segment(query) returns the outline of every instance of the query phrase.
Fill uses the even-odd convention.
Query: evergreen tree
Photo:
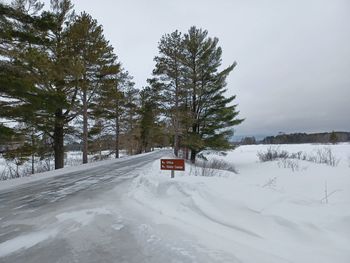
[[[114,76],[118,67],[112,49],[102,35],[102,29],[88,14],[83,14],[75,20],[72,4],[69,0],[52,0],[50,11],[41,12],[42,5],[36,0],[16,0],[14,6],[0,5],[0,23],[1,29],[0,38],[0,96],[1,116],[19,123],[24,123],[29,127],[44,133],[45,137],[51,138],[55,157],[55,169],[62,168],[64,164],[64,136],[75,131],[72,122],[77,116],[84,115],[84,135],[87,135],[87,110],[101,86],[111,82],[115,83]]]
[[[37,67],[43,73],[38,76],[43,80],[40,91],[43,93],[43,97],[47,99],[44,110],[45,114],[42,123],[44,123],[49,136],[53,138],[53,144],[55,160],[55,169],[63,168],[64,164],[64,136],[72,129],[69,125],[71,121],[77,117],[79,113],[77,109],[78,100],[77,95],[78,91],[77,80],[78,76],[75,61],[71,59],[71,53],[67,45],[67,27],[73,20],[75,15],[73,10],[73,6],[70,0],[51,0],[51,11],[55,19],[56,26],[48,35],[50,38],[50,45],[46,46],[44,52],[39,53],[39,61],[43,61]]]
[[[77,84],[79,88],[78,94],[81,102],[81,113],[83,121],[83,130],[82,134],[83,148],[83,163],[87,163],[88,149],[88,123],[92,116],[93,112],[93,105],[97,103],[98,97],[101,95],[102,85],[114,85],[115,81],[115,76],[119,67],[116,63],[116,57],[113,52],[113,49],[105,38],[103,34],[102,26],[98,25],[96,20],[86,13],[83,13],[77,17],[68,30],[67,34],[68,46],[72,53],[72,57],[78,67],[79,66],[78,80]]]
[[[160,123],[159,119],[160,113],[160,109],[159,90],[154,86],[149,87],[149,86],[140,91],[140,104],[141,104],[139,112],[140,112],[140,136],[141,152],[148,152],[153,149],[158,138],[162,137],[162,132]]]
[[[187,70],[185,71],[190,104],[189,108],[191,120],[191,127],[188,134],[187,140],[187,144],[191,150],[191,161],[195,163],[195,158],[197,153],[206,148],[219,149],[227,149],[231,148],[229,140],[233,134],[232,126],[240,124],[243,120],[237,118],[238,113],[236,110],[236,105],[231,105],[236,96],[225,97],[226,89],[226,78],[236,65],[236,61],[230,66],[220,71],[222,60],[222,50],[218,45],[218,39],[208,37],[208,31],[191,27],[187,34],[184,35],[184,54],[182,61]]]
[[[140,118],[139,111],[139,102],[140,104],[139,90],[134,87],[135,83],[130,81],[123,92],[124,101],[123,110],[123,114],[121,117],[121,124],[120,122],[121,129],[124,134],[125,141],[128,155],[132,155],[141,152],[140,141],[140,129],[139,122]]]
[[[336,132],[334,131],[332,131],[330,135],[329,140],[332,144],[336,144],[338,142],[338,138]]]
[[[174,141],[175,154],[177,154],[179,145],[179,139],[181,134],[181,146],[187,146],[191,151],[191,161],[195,163],[195,158],[198,152],[206,148],[219,149],[230,149],[229,139],[233,134],[232,126],[237,125],[243,121],[237,118],[238,114],[236,107],[233,103],[236,96],[226,97],[226,78],[236,65],[235,62],[230,66],[220,71],[222,60],[222,51],[218,44],[218,39],[208,37],[208,31],[191,27],[189,31],[182,36],[178,31],[163,36],[158,47],[160,55],[155,58],[156,64],[153,74],[158,78],[155,81],[162,84],[167,115],[171,118],[174,129]]]
[[[162,94],[163,92],[163,102],[167,113],[171,119],[172,123],[174,138],[174,154],[178,156],[180,145],[180,138],[183,131],[181,125],[184,112],[181,112],[182,106],[184,102],[184,67],[180,60],[183,56],[183,41],[181,33],[176,30],[172,33],[163,35],[158,46],[159,55],[155,57],[156,65],[152,74],[158,78],[155,80],[163,84]]]
[[[1,112],[2,116],[16,121],[20,123],[25,123],[54,137],[54,147],[57,152],[63,151],[63,123],[55,118],[57,111],[55,105],[59,107],[66,106],[65,102],[62,98],[62,90],[56,90],[57,84],[61,84],[65,81],[59,81],[58,77],[62,71],[57,70],[59,67],[63,69],[59,62],[59,58],[62,58],[61,53],[61,40],[62,26],[67,19],[71,9],[70,1],[52,1],[53,7],[53,12],[43,12],[40,16],[36,16],[42,6],[35,0],[28,1],[15,1],[13,7],[1,5],[1,11],[3,15],[1,21],[2,32],[0,45],[1,55],[3,59],[1,62],[2,69],[1,84],[1,96],[8,99],[1,101]],[[56,155],[58,160],[61,156],[63,167],[63,153]],[[54,130],[52,127],[54,122],[59,123]]]
[[[128,88],[135,86],[132,80],[132,76],[125,70],[122,69],[116,74],[114,83],[108,83],[111,85],[103,85],[101,95],[98,100],[97,106],[95,109],[95,115],[103,122],[103,126],[106,132],[113,133],[115,137],[114,147],[115,153],[115,158],[119,158],[120,152],[120,136],[121,132],[125,132],[126,109],[126,100],[125,93]]]
[[[7,144],[11,141],[15,134],[16,134],[14,130],[0,123],[0,145],[5,145]]]

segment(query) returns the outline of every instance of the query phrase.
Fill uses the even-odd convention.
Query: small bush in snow
[[[298,160],[294,159],[290,159],[284,158],[278,161],[278,167],[283,168],[290,168],[293,172],[298,171],[299,171],[299,164]]]
[[[316,152],[316,154],[309,154],[311,155],[304,154],[302,155],[301,160],[303,160],[307,161],[321,164],[325,164],[333,167],[337,166],[339,163],[340,159],[336,158],[331,149],[332,148],[326,147],[325,148],[319,149]]]
[[[274,189],[276,187],[277,177],[272,177],[274,178],[271,178],[261,187],[266,188],[270,188]]]
[[[223,160],[215,159],[213,159],[209,161],[208,165],[211,169],[224,170],[232,172],[237,173],[237,171],[232,163],[227,162]]]
[[[330,147],[326,147],[322,149],[319,149],[316,154],[316,162],[326,164],[334,167],[338,165],[340,160],[341,159],[337,159],[333,153]]]
[[[257,155],[260,161],[263,162],[279,160],[279,166],[282,166],[284,168],[290,168],[294,171],[299,169],[298,163],[286,159],[300,160],[312,162],[321,164],[325,164],[334,167],[338,165],[340,160],[334,155],[330,147],[326,147],[321,149],[317,149],[316,154],[308,154],[303,152],[291,153],[291,154],[286,151],[278,149],[279,147],[270,147],[264,152],[258,152]]]
[[[195,176],[214,176],[218,175],[219,171],[219,170],[223,170],[232,172],[237,173],[237,171],[232,163],[227,162],[223,160],[217,159],[213,159],[211,160],[198,160],[195,165],[193,171]]]
[[[35,168],[36,168],[36,173],[39,173],[49,171],[54,169],[54,160],[50,158],[45,159],[39,161],[41,162],[38,162]]]
[[[3,180],[13,179],[21,177],[20,174],[19,170],[19,166],[17,166],[13,163],[6,160],[5,163],[3,170],[1,173],[1,175],[0,179]]]
[[[0,174],[0,181],[3,181],[11,178],[10,177],[9,171],[7,167],[4,167]]]
[[[261,162],[264,162],[277,160],[283,158],[287,158],[289,157],[289,153],[287,151],[281,150],[280,151],[279,147],[269,147],[266,152],[261,152],[260,150],[257,154],[258,157]]]

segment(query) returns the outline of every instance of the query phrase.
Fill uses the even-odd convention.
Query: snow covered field
[[[218,171],[214,177],[195,176],[195,168],[187,164],[186,172],[176,172],[175,179],[170,179],[170,171],[159,171],[159,161],[154,162],[134,181],[128,195],[134,208],[146,215],[158,226],[172,225],[186,233],[190,233],[196,238],[198,247],[205,247],[210,256],[218,262],[264,262],[268,263],[279,262],[339,262],[350,263],[350,144],[326,145],[280,145],[279,149],[293,153],[301,151],[314,156],[320,148],[330,147],[339,162],[336,167],[300,160],[294,160],[298,169],[284,168],[280,161],[258,162],[257,151],[266,151],[269,145],[242,146],[223,157],[207,152],[207,159],[218,158],[234,164],[239,173],[235,174],[227,171]]]

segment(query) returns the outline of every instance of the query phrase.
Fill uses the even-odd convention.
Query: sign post
[[[185,171],[185,164],[184,159],[161,159],[160,166],[161,164],[161,170],[171,170],[171,178],[174,178],[175,176],[175,171]]]

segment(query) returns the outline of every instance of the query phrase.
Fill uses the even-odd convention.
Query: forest
[[[109,154],[119,159],[121,149],[130,155],[148,152],[160,147],[173,147],[175,156],[181,156],[194,163],[198,154],[205,149],[220,150],[230,149],[234,126],[244,121],[238,117],[239,112],[235,103],[235,96],[227,96],[226,79],[236,66],[236,61],[226,67],[222,67],[222,50],[218,43],[218,38],[209,36],[207,30],[193,26],[186,32],[175,31],[162,35],[158,43],[158,52],[154,58],[154,67],[145,87],[137,87],[132,76],[119,60],[116,50],[105,37],[102,25],[88,13],[84,12],[77,15],[70,0],[52,0],[49,7],[36,0],[15,0],[10,4],[0,3],[0,154],[6,159],[18,164],[32,159],[32,173],[36,173],[35,160],[54,159],[54,169],[64,168],[65,151],[74,144],[82,151],[82,163],[88,163],[88,154],[109,150]]]

